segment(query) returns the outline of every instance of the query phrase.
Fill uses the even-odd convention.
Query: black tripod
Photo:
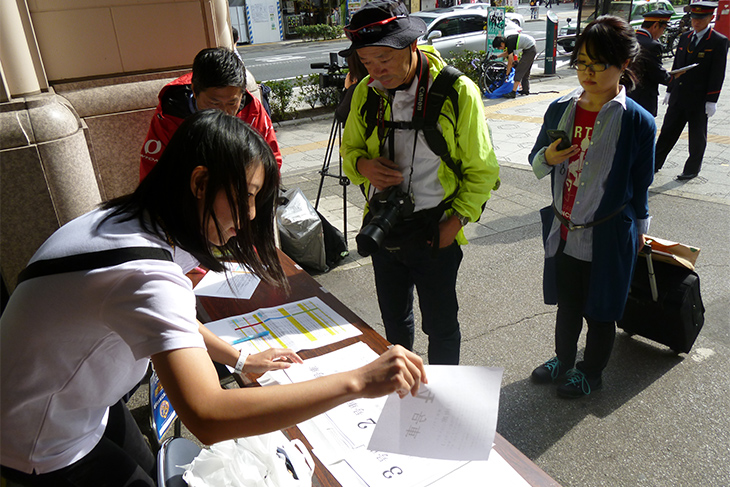
[[[319,172],[321,176],[318,192],[315,204],[315,210],[317,210],[321,195],[325,178],[330,177],[337,178],[342,189],[343,193],[343,234],[346,242],[347,236],[347,187],[350,183],[349,179],[342,174],[342,158],[338,151],[338,174],[330,174],[330,166],[336,143],[338,147],[341,146],[343,121],[342,123],[335,114],[333,121],[323,163],[322,168]]]

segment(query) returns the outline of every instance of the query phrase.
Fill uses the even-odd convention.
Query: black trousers
[[[561,243],[556,258],[556,270],[558,305],[555,333],[556,355],[560,361],[570,367],[574,366],[590,378],[599,378],[607,364],[611,354],[615,338],[615,322],[602,322],[584,315],[584,309],[587,301],[591,270],[591,263],[573,258],[563,253],[564,243]],[[588,325],[583,361],[575,364],[577,352],[577,343],[582,330],[584,316]]]
[[[2,476],[21,485],[35,487],[156,487],[156,460],[124,402],[120,401],[110,408],[107,427],[98,445],[87,455],[73,464],[58,470],[44,474],[28,474],[2,466]]]
[[[689,123],[689,156],[685,163],[683,171],[684,174],[696,174],[700,172],[702,162],[707,143],[707,132],[708,118],[704,110],[704,106],[687,106],[683,103],[670,104],[665,115],[661,131],[656,143],[655,166],[655,171],[661,169],[669,154],[679,138],[685,126]]]
[[[459,365],[461,334],[458,319],[458,303],[456,291],[456,282],[463,253],[460,246],[455,243],[434,253],[433,248],[424,241],[395,250],[383,249],[372,255],[378,301],[388,341],[412,350],[415,336],[415,327],[413,310],[414,286],[418,293],[423,329],[428,336],[428,360],[431,365]]]

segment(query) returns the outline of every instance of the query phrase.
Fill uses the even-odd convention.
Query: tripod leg
[[[322,167],[320,171],[321,176],[316,201],[314,207],[317,211],[323,187],[324,180],[328,173],[329,169],[335,142],[335,134],[340,122],[334,116],[333,121]]]
[[[343,174],[342,166],[343,160],[341,154],[338,153],[339,169],[339,182],[342,187],[343,195],[343,235],[345,239],[345,242],[347,242],[347,187],[349,184],[349,180]],[[342,134],[342,123],[338,122],[338,140],[341,146]]]

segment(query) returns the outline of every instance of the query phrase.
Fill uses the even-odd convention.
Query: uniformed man
[[[662,65],[663,47],[658,40],[665,32],[672,13],[666,10],[656,10],[643,14],[644,20],[641,26],[636,32],[636,36],[641,48],[638,59],[639,71],[639,82],[636,88],[628,95],[656,118],[658,102],[658,84],[668,85],[672,77]]]
[[[679,41],[673,65],[672,71],[697,63],[697,66],[688,70],[680,76],[675,75],[668,87],[664,102],[669,104],[656,146],[655,171],[661,169],[669,153],[678,139],[687,123],[689,123],[689,157],[685,163],[683,172],[676,178],[681,181],[693,179],[699,174],[707,141],[707,120],[716,112],[716,106],[724,79],[728,49],[728,38],[711,28],[710,23],[718,2],[703,1],[690,4],[692,30],[682,35]]]

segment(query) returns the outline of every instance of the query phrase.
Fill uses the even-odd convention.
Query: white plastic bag
[[[280,234],[282,250],[290,257],[301,266],[318,271],[327,271],[324,236],[322,223],[317,213],[299,188],[292,188],[282,195],[284,203],[277,208],[277,222]]]
[[[180,466],[186,469],[183,478],[190,487],[310,487],[315,463],[305,446],[297,439],[290,441],[279,431],[268,434],[231,440],[214,444],[208,449],[203,449],[191,464]],[[287,469],[286,458],[289,459],[298,480]]]

